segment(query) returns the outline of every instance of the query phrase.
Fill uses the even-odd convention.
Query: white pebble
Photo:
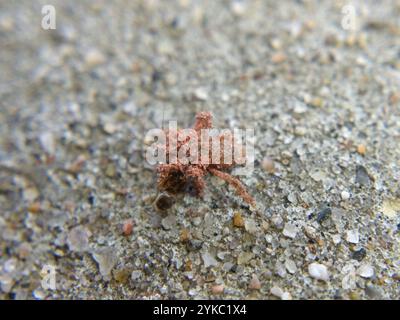
[[[374,270],[372,266],[368,264],[364,264],[360,266],[357,271],[357,274],[364,278],[371,278],[374,274]]]
[[[110,276],[111,272],[118,260],[118,258],[114,249],[110,247],[106,247],[108,248],[103,248],[97,251],[92,253],[92,255],[94,259],[98,264],[99,270],[102,276],[106,278]]]
[[[116,132],[117,130],[117,126],[114,124],[110,122],[106,122],[108,123],[105,123],[103,127],[104,131],[108,134],[112,134]]]
[[[0,275],[0,288],[4,293],[8,293],[11,292],[12,288],[14,284],[14,279],[13,281],[12,277],[5,275]]]
[[[283,290],[279,287],[275,286],[271,288],[270,293],[275,296],[279,298],[281,298],[283,294]]]
[[[270,293],[275,296],[281,299],[282,300],[292,300],[292,297],[290,293],[286,291],[284,291],[279,287],[275,286],[271,288]]]
[[[281,297],[282,300],[292,300],[292,297],[290,293],[288,292],[284,292],[282,296]]]
[[[285,262],[285,266],[288,272],[292,274],[293,274],[297,271],[297,267],[294,261],[289,259],[288,258]]]
[[[48,153],[52,155],[54,155],[55,154],[56,144],[55,138],[53,134],[50,132],[43,132],[39,137],[40,143],[43,149]]]
[[[15,271],[17,267],[18,260],[15,258],[11,258],[6,261],[5,262],[3,268],[6,273],[11,273]]]
[[[339,244],[341,242],[341,238],[340,234],[336,234],[332,236],[332,239],[335,245]]]
[[[343,277],[342,282],[342,288],[345,290],[354,290],[356,287],[356,277],[354,272],[351,272],[349,273]]]
[[[348,230],[346,233],[346,240],[350,243],[357,244],[359,241],[359,235],[358,230]]]
[[[231,5],[231,9],[233,13],[237,16],[241,16],[245,14],[246,10],[246,4],[244,2],[240,1],[233,1]]]
[[[250,219],[247,219],[245,222],[245,227],[246,231],[250,233],[251,234],[257,234],[258,229],[256,224],[254,220]]]
[[[86,54],[85,59],[86,64],[90,67],[93,67],[104,63],[106,60],[105,56],[99,51],[95,49],[92,49]]]
[[[217,260],[208,252],[206,252],[202,254],[202,258],[204,263],[204,267],[206,268],[212,266],[217,266],[218,264]]]
[[[202,101],[206,101],[208,99],[208,95],[207,91],[203,88],[197,88],[194,92],[194,97],[198,100]]]
[[[342,200],[346,201],[347,200],[350,198],[350,193],[344,190],[344,191],[341,192],[341,196]]]
[[[293,239],[294,238],[295,238],[297,233],[297,229],[293,224],[287,223],[286,223],[284,227],[283,234],[285,236]]]
[[[315,278],[316,279],[324,281],[328,281],[329,279],[329,274],[328,270],[326,266],[318,263],[311,263],[308,267],[308,271],[311,277]]]

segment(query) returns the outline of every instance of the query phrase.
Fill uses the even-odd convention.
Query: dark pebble
[[[188,251],[196,251],[201,249],[203,244],[203,242],[199,240],[195,239],[190,239],[190,240],[186,242],[186,247]]]
[[[236,272],[238,268],[238,264],[237,266],[236,264],[232,266],[230,270],[230,272],[236,273]]]
[[[353,252],[352,257],[352,259],[354,259],[358,261],[360,261],[364,259],[366,255],[366,250],[363,248],[362,248],[358,250]]]
[[[153,82],[157,82],[161,80],[162,78],[162,73],[160,71],[156,70],[154,70],[152,74],[152,80]]]
[[[317,218],[317,222],[320,223],[324,221],[328,218],[330,217],[331,213],[332,213],[331,208],[325,208],[321,210],[318,214]]]
[[[93,195],[89,195],[88,197],[88,201],[90,205],[94,205],[95,201],[95,197]]]
[[[355,182],[361,186],[368,186],[371,182],[371,178],[368,173],[365,167],[361,166],[362,165],[357,165],[356,170],[356,175]]]
[[[159,194],[154,202],[154,206],[157,211],[165,211],[172,207],[176,200],[173,196],[168,194],[164,192]]]

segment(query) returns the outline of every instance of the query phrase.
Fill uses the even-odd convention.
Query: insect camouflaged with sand
[[[232,135],[224,133],[217,136],[219,142],[221,147],[218,162],[212,161],[212,150],[208,150],[209,161],[204,161],[203,157],[194,163],[190,161],[186,162],[178,158],[172,164],[170,158],[172,146],[175,147],[172,143],[171,137],[178,138],[182,132],[182,129],[172,132],[168,128],[165,132],[167,137],[164,145],[168,162],[159,164],[156,169],[158,174],[158,188],[164,195],[160,197],[156,201],[156,207],[161,210],[170,208],[174,201],[166,201],[169,196],[173,196],[182,193],[187,193],[193,196],[202,197],[206,186],[205,178],[209,173],[225,181],[232,186],[238,195],[249,205],[255,206],[255,200],[246,190],[241,181],[223,170],[230,169],[239,163],[234,157],[233,161],[225,161],[224,152],[224,139],[231,139],[232,147],[229,151],[233,153],[235,148],[241,147],[236,142]],[[203,145],[201,130],[212,129],[212,116],[210,112],[200,112],[196,115],[196,119],[192,129],[197,133],[198,147]],[[176,146],[177,154],[182,149],[190,159],[192,149],[187,147],[190,141],[190,137],[186,137],[183,141],[176,139]],[[157,205],[158,201],[163,202],[164,206]],[[209,148],[210,144],[206,144]]]

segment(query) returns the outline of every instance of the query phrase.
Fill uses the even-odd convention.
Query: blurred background
[[[2,1],[0,8],[0,299],[193,299],[197,298],[320,299],[399,299],[400,123],[400,1],[193,1],[74,1]],[[203,199],[184,197],[165,215],[155,212],[151,204],[157,195],[155,170],[143,160],[144,136],[147,130],[162,126],[169,119],[177,120],[181,127],[190,127],[197,111],[213,112],[215,127],[255,128],[256,134],[256,167],[252,175],[241,179],[260,206],[259,213],[252,212],[230,188],[214,178],[208,178],[208,191]],[[56,268],[56,286],[48,288],[43,282],[50,273],[48,266]],[[46,4],[54,7],[56,29],[42,27],[52,26],[52,10],[41,12]]]

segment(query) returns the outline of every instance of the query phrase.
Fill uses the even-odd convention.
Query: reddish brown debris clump
[[[233,160],[231,164],[224,163],[223,152],[223,142],[225,138],[233,139],[232,135],[222,134],[218,137],[221,143],[221,159],[219,164],[213,164],[211,160],[212,155],[210,151],[210,164],[205,164],[200,161],[197,164],[191,163],[184,164],[178,160],[177,163],[167,163],[158,165],[157,170],[159,175],[158,182],[158,187],[161,191],[165,191],[174,195],[180,193],[188,193],[193,196],[201,197],[204,193],[205,185],[204,177],[209,173],[225,181],[233,187],[241,198],[250,205],[254,205],[255,201],[247,192],[240,180],[223,171],[237,165]],[[193,126],[193,130],[197,133],[199,150],[198,153],[200,159],[201,133],[202,129],[212,129],[212,115],[208,112],[201,112],[196,115],[196,120]],[[177,142],[177,147],[178,155],[181,148],[190,141],[190,136],[186,140]],[[167,135],[171,133],[166,130],[167,136],[166,147],[166,153],[168,160],[170,155],[169,148],[170,143]],[[180,129],[173,135],[179,136]],[[190,157],[190,148],[188,148],[187,153]],[[232,155],[236,144],[233,144]]]
[[[129,219],[124,222],[122,227],[122,231],[125,236],[128,236],[132,234],[133,230],[133,221]]]

